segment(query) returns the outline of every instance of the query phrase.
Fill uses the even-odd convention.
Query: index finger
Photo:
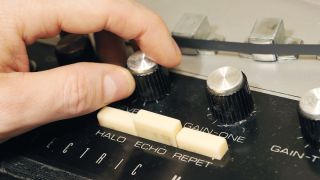
[[[30,43],[34,42],[38,38],[52,36],[57,34],[62,30],[69,32],[82,34],[100,31],[104,29],[112,32],[125,39],[134,39],[142,50],[152,59],[163,66],[172,67],[176,65],[180,62],[181,56],[180,52],[169,31],[160,17],[136,2],[132,0],[70,0],[66,1],[60,0],[53,1],[49,0],[29,0],[27,5],[22,6],[16,14],[20,14],[18,28],[21,28],[21,36],[25,42]]]

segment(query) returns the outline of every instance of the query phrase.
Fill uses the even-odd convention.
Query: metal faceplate
[[[191,38],[202,39],[207,39],[211,32],[211,28],[207,18],[206,16],[199,14],[195,14],[187,13],[183,15],[175,27],[172,33],[173,33],[173,35]]]
[[[248,40],[249,43],[258,44],[274,44],[283,43],[286,38],[285,36],[285,32],[283,20],[275,18],[267,18],[263,19],[260,19],[256,21],[253,28]],[[255,60],[262,61],[276,61],[277,59],[277,55],[273,54],[266,54],[268,55],[262,54],[252,54],[252,58]]]
[[[260,19],[256,21],[249,37],[249,41],[250,43],[261,44],[283,43],[285,38],[285,32],[283,20],[275,18],[267,18],[263,19]]]
[[[191,13],[186,13],[181,16],[181,17],[177,23],[172,31],[172,35],[180,37],[184,37],[189,38],[198,39],[213,40],[224,41],[224,36],[216,34],[214,28],[210,24],[208,20],[207,16],[201,14]],[[187,55],[199,55],[197,54],[213,55],[217,53],[214,51],[199,50],[195,49],[187,48],[181,48],[181,50],[182,54]]]
[[[243,42],[248,38],[253,26],[257,19],[270,17],[283,19],[286,29],[289,30],[288,35],[292,35],[303,40],[305,44],[318,44],[320,39],[319,35],[320,29],[320,3],[316,0],[284,0],[280,1],[276,0],[263,1],[247,0],[240,1],[228,0],[187,0],[189,1],[178,0],[173,2],[169,0],[155,1],[157,0],[139,0],[139,1],[159,14],[164,19],[171,32],[183,14],[191,12],[204,15],[208,17],[208,21],[216,26],[216,33],[220,34],[226,37],[226,41]],[[320,73],[319,68],[320,62],[313,56],[300,56],[297,61],[290,61],[269,63],[252,61],[252,59],[240,58],[238,54],[228,53],[219,53],[215,55],[184,56],[181,64],[176,69],[177,72],[204,79],[209,75],[212,70],[224,66],[233,66],[241,70],[247,75],[250,87],[260,91],[278,95],[297,99],[309,90],[320,86]]]

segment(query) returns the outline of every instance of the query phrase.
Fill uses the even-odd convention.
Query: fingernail
[[[107,104],[123,99],[131,95],[134,90],[135,86],[134,80],[129,71],[126,70],[122,68],[117,68],[105,75],[104,80],[104,89],[106,101]]]

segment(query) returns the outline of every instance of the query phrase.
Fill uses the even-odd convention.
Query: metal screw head
[[[236,92],[242,87],[244,79],[241,71],[235,68],[229,66],[225,66],[217,69],[211,73],[208,77],[207,82],[207,87],[210,93],[214,95],[225,96],[231,95],[232,94]]]

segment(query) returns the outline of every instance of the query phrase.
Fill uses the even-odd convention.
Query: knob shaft
[[[139,51],[129,57],[127,62],[127,66],[133,75],[135,79],[136,83],[136,91],[139,97],[143,101],[154,101],[162,98],[170,92],[170,87],[169,74],[168,70],[163,68],[148,58],[145,54]]]
[[[301,99],[299,103],[299,112],[298,110],[300,124],[302,133],[306,141],[312,145],[318,147],[320,147],[320,88],[316,88],[309,91],[301,97]]]
[[[207,83],[207,94],[210,107],[212,112],[212,116],[220,122],[226,124],[233,124],[242,120],[248,117],[253,111],[254,105],[252,97],[247,81],[246,75],[237,69],[232,67],[226,66],[215,70],[208,76]]]

